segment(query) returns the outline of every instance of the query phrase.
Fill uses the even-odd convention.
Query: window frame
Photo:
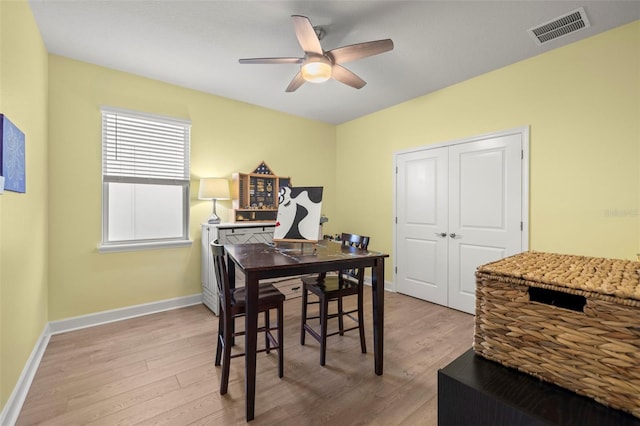
[[[115,252],[188,246],[193,245],[189,235],[190,215],[190,154],[191,122],[187,120],[106,106],[100,106],[101,118],[101,162],[102,204],[101,221],[102,235],[101,242],[98,248],[99,252]],[[105,114],[116,114],[132,118],[137,118],[160,123],[180,126],[184,126],[184,158],[185,162],[184,179],[143,177],[131,176],[113,176],[105,175],[105,157],[107,143],[105,135]],[[109,223],[109,183],[149,184],[154,185],[174,185],[182,187],[182,235],[178,237],[108,241]]]

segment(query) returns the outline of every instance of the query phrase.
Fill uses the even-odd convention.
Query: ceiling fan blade
[[[300,45],[305,52],[319,55],[323,55],[324,53],[319,40],[313,27],[310,21],[307,17],[298,15],[292,15],[292,17],[294,24],[295,33]]]
[[[349,70],[335,63],[332,68],[332,78],[342,83],[355,88],[359,89],[365,86],[366,82],[358,76]]]
[[[302,73],[299,71],[294,77],[286,89],[286,92],[292,92],[298,89],[305,81],[302,76]]]
[[[333,58],[336,64],[344,63],[371,56],[386,52],[392,50],[394,46],[392,39],[383,39],[385,40],[380,40],[355,44],[334,49],[328,52]]]
[[[255,58],[239,59],[239,63],[244,64],[285,64],[294,63],[298,64],[303,62],[304,58],[286,57],[278,57],[276,58]]]

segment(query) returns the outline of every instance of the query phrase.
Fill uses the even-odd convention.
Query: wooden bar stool
[[[317,276],[302,277],[302,307],[300,341],[301,345],[305,344],[306,331],[320,343],[320,365],[324,366],[326,359],[326,345],[327,337],[338,334],[342,335],[347,331],[358,329],[360,334],[361,353],[366,353],[366,344],[364,330],[363,301],[363,291],[364,268],[353,270],[344,270],[338,271],[337,275],[331,275],[321,274]],[[342,245],[348,245],[366,250],[369,242],[369,237],[346,233],[342,233]],[[343,310],[343,298],[351,295],[357,295],[357,308],[347,311]],[[327,323],[330,318],[338,318],[338,331],[328,333]],[[309,304],[319,304],[319,316],[308,316],[307,309]],[[308,323],[309,319],[320,319],[320,333],[313,329]],[[354,326],[344,329],[344,319],[345,315],[358,323]],[[337,301],[337,313],[328,314],[329,301]],[[318,301],[309,301],[308,296],[310,292],[318,296]],[[352,314],[357,313],[357,320]]]
[[[234,322],[236,318],[245,317],[245,288],[231,288],[229,281],[225,259],[225,254],[223,245],[211,243],[212,252],[220,302],[218,337],[215,365],[219,367],[222,361],[222,376],[220,386],[220,394],[226,394],[228,386],[230,363],[231,358],[244,356],[244,353],[231,353],[234,337],[244,335],[245,331],[235,331]],[[258,313],[264,312],[264,325],[258,328],[258,333],[265,332],[265,348],[257,351],[269,353],[272,349],[278,351],[278,377],[283,378],[283,303],[286,297],[272,285],[265,283],[260,285],[258,300]],[[270,313],[273,308],[277,311],[277,326],[270,327]],[[271,333],[277,329],[277,340]]]

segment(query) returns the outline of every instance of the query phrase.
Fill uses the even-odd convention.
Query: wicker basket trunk
[[[531,252],[516,255],[480,267],[476,274],[477,280],[474,349],[477,354],[591,398],[605,405],[626,411],[640,418],[640,263],[631,261]]]

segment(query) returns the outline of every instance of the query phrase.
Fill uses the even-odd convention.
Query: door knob
[[[456,236],[456,234],[455,233],[451,233],[449,236],[452,238],[455,238]]]
[[[448,235],[444,232],[440,233],[435,232],[434,234],[440,237],[444,237],[443,238],[447,236]]]

